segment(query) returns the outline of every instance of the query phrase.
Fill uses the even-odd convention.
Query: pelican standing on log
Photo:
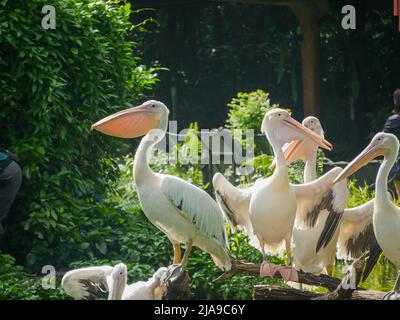
[[[348,197],[348,193],[346,181],[333,186],[334,175],[324,175],[318,180],[327,185],[332,184],[321,196],[311,197],[298,197],[296,217],[293,230],[294,258],[294,265],[297,270],[317,274],[321,273],[324,269],[328,275],[331,275],[336,253],[336,245],[339,233],[339,229],[326,229],[326,223],[333,219],[340,219],[343,213]],[[294,161],[300,159],[305,162],[304,171],[304,183],[309,183],[317,179],[317,157],[318,145],[311,141],[293,141],[283,147],[286,164],[289,165]],[[318,118],[310,116],[303,120],[302,124],[323,138],[324,134],[321,124]],[[323,244],[319,240],[324,231]],[[336,169],[338,174],[341,169]]]
[[[321,147],[330,150],[332,149],[332,145],[326,140],[302,125],[291,117],[288,111],[281,109],[274,109],[267,112],[262,123],[261,130],[266,136],[272,147],[275,156],[276,164],[276,168],[271,176],[256,183],[253,188],[249,206],[249,214],[254,233],[258,240],[263,257],[262,275],[273,277],[276,270],[276,266],[267,262],[266,252],[274,253],[278,251],[284,242],[287,253],[287,263],[291,266],[291,243],[292,233],[297,207],[297,199],[299,192],[305,195],[315,194],[316,188],[304,187],[308,185],[298,186],[290,184],[284,155],[282,149],[283,145],[294,140],[312,140]],[[292,275],[290,267],[289,276],[284,280],[297,281],[297,274]]]
[[[396,207],[392,201],[388,193],[388,176],[391,169],[396,162],[399,150],[399,140],[392,134],[382,132],[375,135],[368,146],[350,163],[346,166],[342,173],[334,181],[339,182],[352,174],[373,159],[382,155],[384,159],[379,168],[375,185],[375,194],[373,216],[372,220],[373,224],[373,229],[377,240],[385,255],[399,270],[399,274],[393,290],[384,296],[384,299],[393,300],[400,300],[400,208]]]
[[[294,264],[297,270],[314,273],[320,273],[324,268],[327,274],[331,275],[336,255],[339,259],[352,260],[360,257],[369,251],[369,255],[363,275],[363,281],[368,277],[380,255],[381,250],[376,240],[372,227],[373,200],[354,208],[344,209],[348,198],[348,192],[345,179],[340,183],[332,186],[331,191],[326,194],[329,201],[321,201],[317,208],[314,203],[304,203],[305,199],[299,198],[293,235],[294,249]],[[287,165],[299,158],[305,162],[304,174],[304,183],[314,181],[317,177],[316,166],[318,145],[310,141],[294,141],[284,147],[284,152]],[[311,116],[304,119],[302,124],[319,135],[325,136],[319,118]]]
[[[67,272],[62,279],[62,287],[67,294],[77,299],[85,299],[92,300],[98,298],[101,292],[105,293],[108,292],[108,300],[159,300],[162,296],[157,296],[157,289],[160,284],[160,278],[166,273],[167,268],[163,267],[158,269],[151,278],[146,281],[140,281],[127,286],[127,268],[125,264],[121,263],[113,267],[108,265],[102,266],[96,266],[77,269]]]
[[[150,100],[139,106],[118,112],[103,119],[94,124],[92,128],[108,135],[124,138],[132,138],[145,135],[142,139],[135,155],[134,166],[134,178],[137,188],[138,195],[144,212],[149,221],[163,232],[173,244],[174,254],[173,264],[179,264],[182,272],[186,267],[192,246],[198,247],[210,254],[216,265],[223,270],[230,270],[232,261],[227,253],[227,239],[223,216],[213,198],[203,190],[179,178],[173,176],[155,173],[150,169],[149,164],[150,153],[154,146],[164,138],[167,129],[169,110],[164,104],[158,101]],[[186,249],[182,259],[181,259],[180,243],[186,244]]]

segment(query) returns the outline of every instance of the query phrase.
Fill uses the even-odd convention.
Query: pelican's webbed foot
[[[260,267],[260,276],[261,278],[268,277],[273,278],[276,272],[279,268],[280,267],[276,265],[267,261],[263,261]]]

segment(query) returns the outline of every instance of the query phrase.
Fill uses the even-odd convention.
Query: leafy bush
[[[236,98],[233,98],[230,103],[228,103],[229,108],[228,117],[226,123],[227,128],[234,129],[253,129],[257,132],[259,132],[263,118],[266,112],[272,109],[280,106],[277,104],[270,104],[269,94],[259,89],[255,91],[247,93],[239,92]]]
[[[107,254],[110,249],[115,247],[114,238],[117,232],[124,232],[124,226],[129,225],[127,214],[114,210],[114,204],[107,202],[105,196],[108,189],[118,177],[117,158],[127,150],[127,145],[120,140],[90,132],[90,124],[117,110],[127,101],[135,103],[143,99],[146,92],[157,81],[155,70],[145,68],[134,54],[135,44],[129,41],[128,31],[132,28],[129,18],[130,4],[121,5],[117,1],[55,0],[51,3],[56,9],[56,30],[43,30],[41,25],[43,1],[0,0],[0,8],[0,121],[2,128],[0,144],[21,157],[23,169],[23,185],[19,194],[16,209],[9,215],[13,217],[9,232],[9,250],[28,265],[33,268],[49,263],[59,265],[72,260]]]
[[[0,253],[0,300],[7,299],[14,299],[12,300],[23,299],[37,300],[48,299],[64,299],[68,298],[60,287],[58,280],[56,290],[52,289],[44,289],[42,286],[42,277],[38,277],[37,275],[30,275],[24,272],[22,266],[15,265],[15,259],[9,255]]]

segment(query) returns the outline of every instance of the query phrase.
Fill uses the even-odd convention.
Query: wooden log
[[[313,292],[300,290],[292,288],[284,288],[279,286],[265,285],[258,285],[254,287],[253,296],[253,300],[329,300],[325,298],[326,294],[317,293]],[[340,299],[336,298],[336,300],[380,300],[384,296],[385,292],[376,291],[368,290],[355,290],[352,294],[351,298],[345,299]]]
[[[362,277],[364,266],[364,259],[356,259],[353,263],[349,269],[341,282],[336,289],[332,292],[328,293],[316,298],[322,300],[341,300],[350,299],[353,293],[357,288]]]
[[[327,288],[328,290],[333,291],[337,289],[341,282],[341,280],[324,274],[316,275],[300,271],[298,274],[299,276],[299,283]],[[260,275],[260,264],[249,263],[236,260],[232,260],[232,269],[219,277],[216,281],[223,281],[232,277],[238,274],[248,273]],[[273,278],[282,278],[280,274],[277,272]]]
[[[285,288],[277,286],[263,285],[254,286],[253,297],[256,300],[333,300],[373,300],[382,299],[385,293],[383,292],[369,290],[365,290],[362,288],[358,288],[359,283],[361,280],[364,267],[364,259],[356,259],[343,279],[334,291],[326,293],[318,293],[305,291],[292,288]]]
[[[313,292],[300,290],[292,288],[284,288],[279,286],[269,285],[255,285],[253,293],[253,299],[256,300],[310,300],[319,296],[319,294]]]

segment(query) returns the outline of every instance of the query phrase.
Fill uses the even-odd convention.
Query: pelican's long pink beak
[[[325,139],[306,127],[302,125],[302,124],[290,117],[288,117],[284,122],[301,134],[303,136],[313,141],[322,148],[326,149],[330,151],[334,148],[333,147],[332,144]]]
[[[289,165],[294,161],[301,158],[302,151],[304,147],[307,143],[305,141],[299,140],[293,140],[292,142],[288,143],[283,146],[282,150],[284,154],[286,165]],[[270,170],[274,170],[276,166],[276,160],[274,157],[274,159],[270,166],[269,167]]]
[[[369,144],[356,158],[347,165],[341,173],[337,176],[333,182],[334,184],[348,177],[357,171],[365,165],[370,161],[377,157],[385,154],[385,150],[379,145],[374,144],[376,145]]]
[[[136,107],[120,111],[115,113],[100,120],[91,126],[91,128],[111,136],[123,138],[135,138],[146,134],[150,130],[157,127],[158,121],[153,112],[148,105],[141,105]]]

